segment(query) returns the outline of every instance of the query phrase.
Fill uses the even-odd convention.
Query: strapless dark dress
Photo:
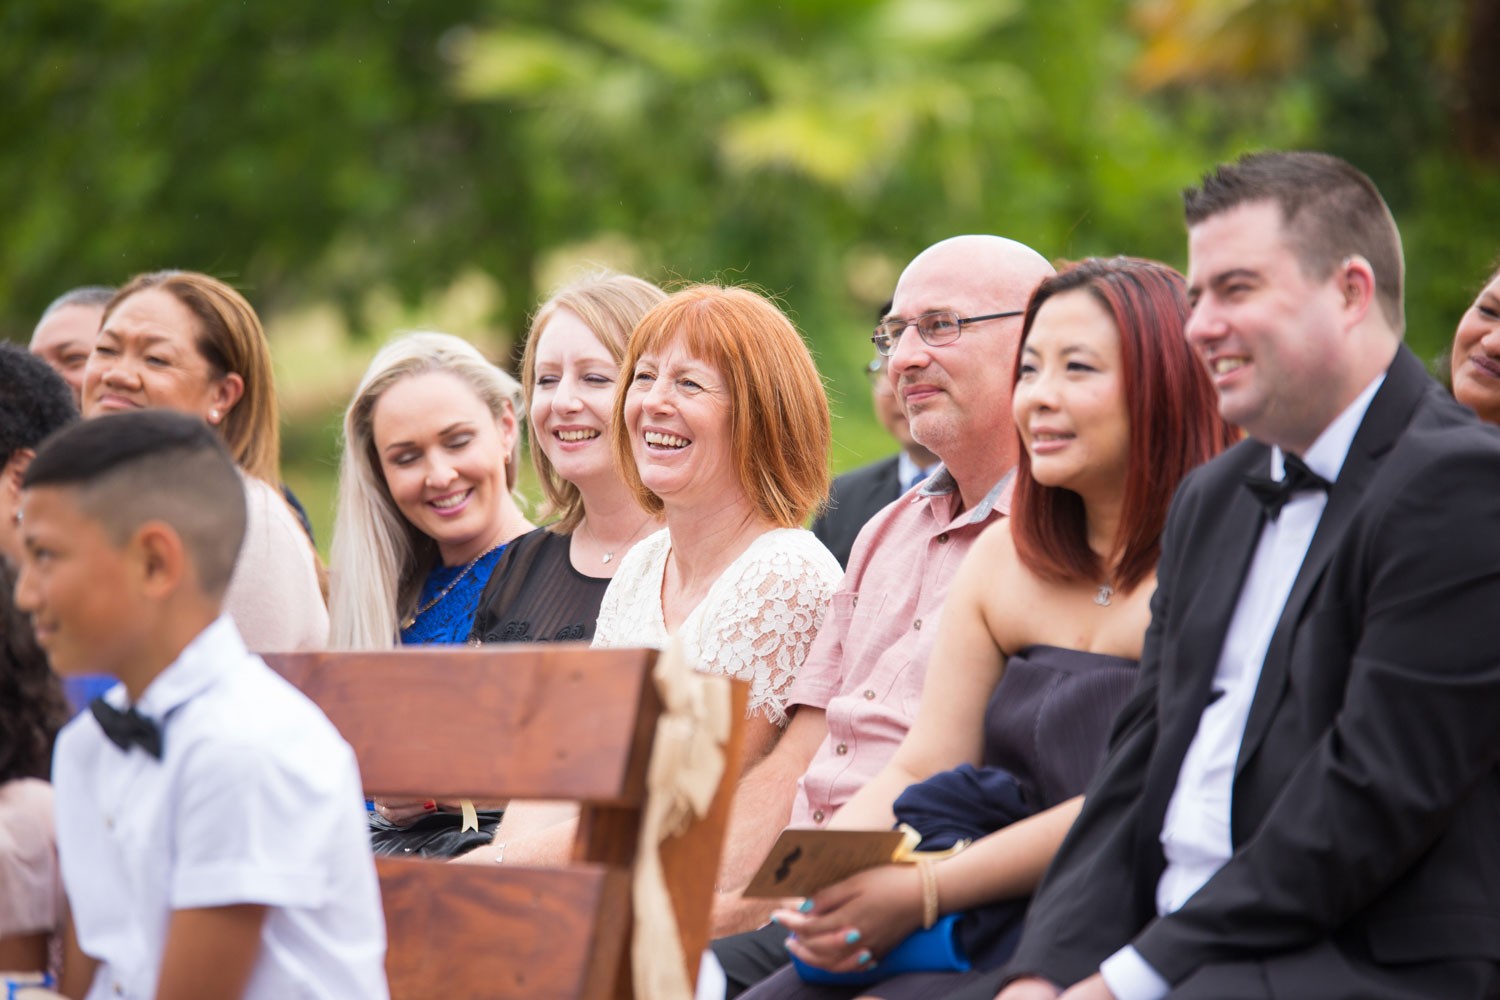
[[[1010,658],[1004,675],[992,694],[986,711],[984,765],[1008,770],[1020,786],[1024,800],[1038,812],[1082,793],[1103,759],[1110,726],[1134,684],[1138,668],[1137,660],[1045,645],[1026,647]]]
[[[1082,793],[1103,759],[1111,724],[1135,683],[1138,667],[1137,660],[1045,645],[1032,645],[1009,657],[1004,675],[990,697],[985,714],[983,768],[966,770],[978,776],[969,787],[994,787],[996,775],[989,769],[1002,769],[1001,783],[1009,786],[1012,777],[1020,802],[971,802],[956,812],[954,836],[977,837],[1020,815],[1039,812]],[[744,993],[741,1000],[837,1000],[865,996],[894,1000],[925,1000],[942,997],[991,976],[1010,957],[1025,901],[998,905],[1015,909],[1015,920],[1002,913],[990,919],[997,930],[984,947],[970,952],[975,971],[964,973],[916,973],[894,976],[880,983],[856,987],[815,986],[803,983],[789,965]],[[962,783],[944,782],[948,794],[965,787]],[[952,771],[928,781],[942,781]]]

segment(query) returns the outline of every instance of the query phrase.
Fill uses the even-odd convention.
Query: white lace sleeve
[[[779,726],[786,723],[785,703],[794,675],[806,657],[843,573],[834,557],[808,530],[779,528],[757,540],[716,585],[698,629],[699,670],[742,678],[751,684],[746,716],[758,713]]]

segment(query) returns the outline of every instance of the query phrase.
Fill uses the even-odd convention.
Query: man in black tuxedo
[[[1270,152],[1221,167],[1185,195],[1190,246],[1188,335],[1215,380],[1223,416],[1246,429],[1249,439],[1185,479],[1169,516],[1138,688],[1114,725],[1109,755],[1032,905],[1002,1000],[1042,997],[1091,998],[1479,998],[1500,996],[1500,644],[1491,632],[1500,606],[1500,438],[1447,397],[1403,345],[1400,236],[1374,185],[1346,162],[1318,154]]]
[[[938,457],[913,438],[905,411],[887,371],[885,358],[877,354],[867,367],[875,412],[882,425],[901,444],[901,452],[842,474],[832,481],[828,509],[815,520],[811,530],[846,569],[854,543],[861,529],[875,514],[927,477],[939,463]],[[879,312],[881,321],[889,312],[890,302]]]

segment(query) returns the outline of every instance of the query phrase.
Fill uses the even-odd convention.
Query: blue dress
[[[438,566],[428,573],[415,607],[422,608],[461,574],[465,574],[438,603],[421,614],[411,626],[400,630],[401,645],[460,644],[467,641],[471,632],[480,597],[506,546],[502,545],[480,558],[470,569],[467,564],[456,566]]]
[[[501,545],[475,562],[452,567],[438,566],[429,573],[415,606],[422,609],[460,575],[465,574],[437,603],[418,616],[410,627],[400,629],[401,645],[462,644],[469,638],[480,597],[506,546]],[[478,831],[462,832],[460,814],[446,812],[432,813],[404,826],[393,825],[378,814],[371,800],[367,805],[373,850],[377,855],[440,858],[455,857],[490,841],[501,817],[500,810],[479,810]]]

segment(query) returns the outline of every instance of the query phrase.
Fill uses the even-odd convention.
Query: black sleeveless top
[[[570,535],[561,535],[540,527],[509,542],[479,599],[469,643],[564,641],[591,641],[608,579],[587,576],[573,567],[569,557]]]
[[[1139,670],[1137,660],[1046,645],[1031,645],[1009,657],[1003,677],[992,694],[985,717],[984,765],[1005,769],[1016,779],[1026,803],[1039,811],[1081,794],[1102,762],[1113,719],[1129,696]]]

